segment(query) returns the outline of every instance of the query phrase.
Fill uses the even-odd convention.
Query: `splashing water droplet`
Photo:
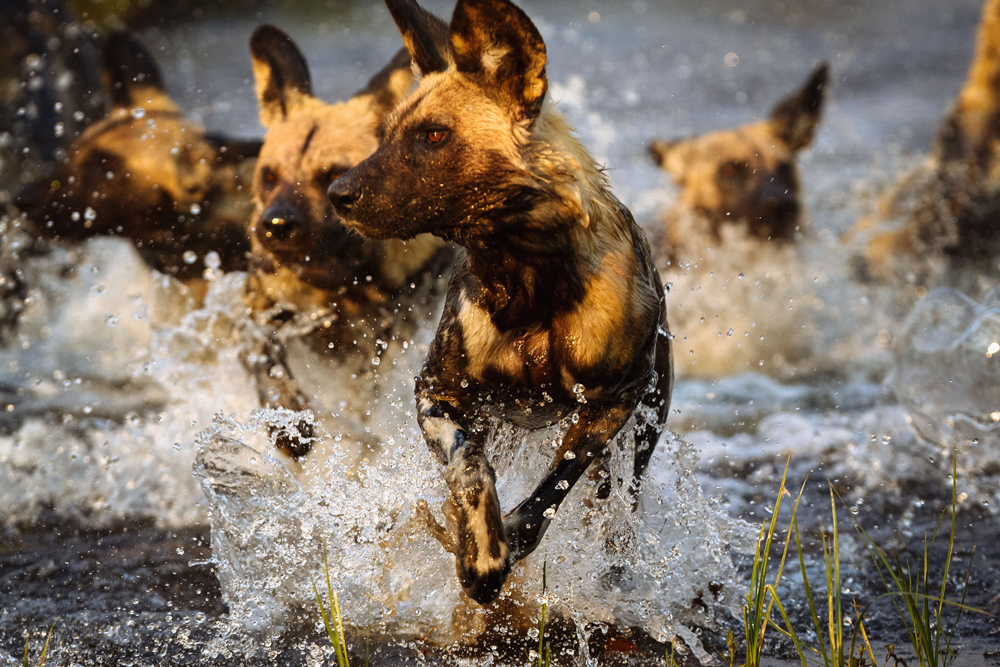
[[[221,259],[218,253],[214,250],[207,253],[204,259],[204,263],[206,267],[213,270],[217,270],[221,268]]]
[[[183,253],[182,258],[185,263],[189,265],[194,264],[197,260],[197,255],[194,251],[188,250]]]
[[[94,221],[97,216],[96,212],[92,207],[87,207],[84,213],[85,220],[90,221]]]
[[[136,107],[131,110],[131,116],[136,119],[140,119],[144,117],[146,112],[142,107]]]
[[[190,213],[193,215],[199,215],[201,212],[201,206],[197,203],[193,203],[190,207]]]

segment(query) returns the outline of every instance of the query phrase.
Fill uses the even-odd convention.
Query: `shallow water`
[[[8,527],[0,559],[0,648],[15,656],[26,628],[37,632],[58,618],[54,663],[241,664],[251,656],[278,664],[331,664],[319,627],[310,584],[320,581],[323,543],[356,650],[370,635],[385,665],[420,659],[437,664],[509,664],[537,621],[542,565],[546,563],[549,607],[565,618],[557,665],[659,660],[662,641],[679,636],[699,659],[717,650],[717,635],[735,612],[749,526],[768,515],[786,456],[793,456],[790,487],[812,474],[810,519],[824,518],[827,477],[886,543],[912,548],[949,495],[950,444],[957,446],[963,550],[982,539],[972,584],[977,604],[996,614],[1000,488],[1000,446],[994,425],[999,357],[984,357],[998,320],[991,301],[974,304],[953,293],[930,292],[916,308],[893,292],[851,283],[840,235],[900,170],[918,163],[967,70],[979,2],[898,1],[876,3],[770,2],[524,2],[548,44],[550,94],[608,170],[617,194],[654,234],[675,190],[645,153],[648,139],[690,134],[752,121],[800,83],[817,60],[830,60],[834,82],[815,144],[799,158],[809,223],[796,250],[759,247],[734,234],[697,261],[665,270],[679,376],[670,427],[658,450],[635,517],[622,496],[592,508],[585,483],[573,492],[538,551],[516,569],[502,612],[486,615],[460,596],[451,558],[420,523],[413,503],[423,499],[437,513],[445,490],[412,418],[412,384],[432,330],[395,344],[363,376],[378,375],[384,393],[373,403],[360,384],[302,352],[293,361],[333,410],[315,415],[321,442],[302,466],[274,455],[273,430],[289,424],[289,414],[258,411],[256,391],[241,361],[254,330],[241,305],[242,274],[214,276],[205,305],[197,308],[179,284],[147,271],[128,243],[104,239],[27,261],[22,268],[32,292],[16,337],[0,353],[0,425],[0,523]],[[376,3],[331,2],[307,7],[285,2],[147,29],[143,35],[162,63],[168,88],[190,114],[214,130],[259,137],[246,41],[256,24],[271,21],[291,34],[311,62],[315,94],[329,100],[349,97],[400,45],[386,10]],[[533,466],[558,435],[499,432],[493,445],[504,506],[531,487]],[[876,590],[857,542],[844,537],[858,591]],[[978,652],[998,648],[996,618],[969,623]],[[884,614],[876,627],[897,639],[899,630]],[[631,464],[616,446],[612,473]],[[427,5],[446,16],[448,2]]]

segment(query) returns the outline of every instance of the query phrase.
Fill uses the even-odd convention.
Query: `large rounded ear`
[[[678,185],[683,186],[695,154],[695,141],[689,138],[680,138],[669,140],[654,140],[649,147],[649,152],[655,161],[665,170],[670,173],[674,181]]]
[[[371,78],[365,88],[357,93],[355,97],[367,96],[371,98],[371,102],[377,116],[381,117],[387,114],[405,99],[415,79],[411,56],[405,48],[397,52],[389,63]]]
[[[782,139],[792,150],[799,150],[810,143],[820,119],[829,77],[827,63],[821,62],[813,71],[803,86],[797,92],[777,104],[771,115],[771,122],[775,135]]]
[[[113,103],[116,107],[130,107],[147,105],[149,100],[167,98],[160,72],[152,56],[133,34],[117,30],[108,35],[103,47],[103,61],[105,85],[109,92]]]
[[[452,62],[448,34],[448,26],[441,19],[420,7],[414,0],[386,0],[386,4],[401,34],[405,46],[421,75],[444,71]]]
[[[284,120],[292,109],[312,95],[310,72],[304,56],[288,35],[274,26],[262,25],[255,30],[250,41],[253,71],[255,79],[255,91],[258,99],[260,120],[265,127]]]
[[[538,115],[547,89],[545,44],[535,25],[522,10],[507,0],[459,0],[455,8],[451,24],[451,40],[452,50],[458,70],[474,78],[487,91],[501,96],[516,118],[531,120]]]
[[[650,155],[658,166],[666,168],[668,156],[673,149],[683,142],[683,139],[673,139],[669,140],[653,140],[648,149]]]

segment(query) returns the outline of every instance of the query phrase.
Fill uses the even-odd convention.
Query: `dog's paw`
[[[481,605],[492,603],[500,594],[504,583],[511,570],[511,566],[508,558],[498,559],[489,559],[487,563],[478,561],[471,563],[467,562],[458,556],[457,561],[457,569],[460,582],[466,594]]]

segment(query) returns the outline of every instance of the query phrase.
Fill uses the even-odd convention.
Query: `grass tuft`
[[[43,667],[46,661],[49,644],[55,623],[53,622],[46,636],[45,642],[36,667]],[[29,631],[26,637],[25,642],[23,662],[23,667],[30,667],[29,656],[29,643],[31,635]]]
[[[775,590],[780,581],[788,551],[790,534],[786,536],[781,558],[773,584],[766,583],[770,559],[770,550],[777,526],[777,522],[783,496],[790,495],[785,486],[790,458],[784,470],[778,495],[770,520],[766,520],[762,523],[756,546],[750,580],[750,586],[744,597],[743,614],[746,652],[745,667],[759,667],[763,651],[764,639],[768,626],[773,624],[770,619],[775,602],[780,606]],[[792,512],[794,518],[805,487],[804,483],[794,503]],[[730,663],[734,661],[736,655],[732,644],[730,644]]]
[[[876,567],[885,590],[861,610],[855,599],[848,608],[843,598],[837,513],[837,495],[830,485],[831,531],[820,529],[826,592],[818,595],[809,579],[797,516],[798,506],[805,488],[805,482],[795,501],[781,559],[773,583],[767,583],[770,553],[782,496],[786,495],[787,461],[773,515],[762,523],[743,609],[746,657],[743,667],[759,667],[766,633],[770,627],[792,641],[803,667],[820,664],[824,667],[874,667],[876,662],[864,621],[869,607],[880,600],[889,599],[904,624],[919,667],[949,667],[957,656],[951,644],[964,611],[982,612],[964,604],[971,572],[971,558],[960,603],[947,599],[947,587],[954,547],[957,507],[957,466],[953,458],[952,492],[948,548],[939,580],[931,576],[931,562],[935,544],[946,513],[942,513],[930,538],[925,537],[922,556],[916,567],[896,554],[891,558],[877,546],[852,513],[852,521]],[[816,638],[815,646],[804,643],[797,634],[776,591],[793,534],[802,578],[802,591],[808,604],[810,619]],[[734,667],[737,647],[731,631],[727,638],[729,666]],[[887,660],[892,657],[897,664],[907,664],[898,655],[895,645],[886,646]],[[954,621],[949,627],[946,617],[946,607],[958,610]],[[784,627],[771,619],[772,606],[777,609]],[[848,642],[844,629],[853,626]],[[668,656],[668,665],[672,665],[672,656]]]
[[[542,597],[542,601],[539,628],[537,655],[532,655],[532,651],[526,647],[525,653],[529,663],[532,667],[550,667],[551,661],[551,649],[544,640],[545,634],[545,624],[547,609],[547,602],[545,597],[547,588],[547,562],[543,560]]]
[[[326,544],[324,539],[323,546],[323,557],[328,599],[324,602],[314,582],[313,588],[317,603],[320,609],[325,628],[334,650],[339,667],[349,667],[349,662],[346,650],[346,645],[337,595],[332,586],[328,563]]]
[[[975,548],[972,553],[966,573],[961,602],[949,601],[946,596],[948,580],[954,549],[957,506],[957,446],[953,453],[952,494],[950,509],[942,513],[929,540],[925,533],[922,554],[915,568],[908,558],[904,563],[897,552],[891,557],[878,547],[856,519],[854,523],[875,565],[886,592],[878,598],[888,598],[906,628],[908,637],[919,667],[947,667],[955,661],[956,653],[952,647],[952,642],[964,611],[985,613],[965,604]],[[950,531],[943,571],[938,582],[930,574],[933,550],[944,518],[950,512]],[[957,609],[956,618],[949,628],[946,617],[946,605]],[[894,647],[889,651],[890,657],[895,655]]]

